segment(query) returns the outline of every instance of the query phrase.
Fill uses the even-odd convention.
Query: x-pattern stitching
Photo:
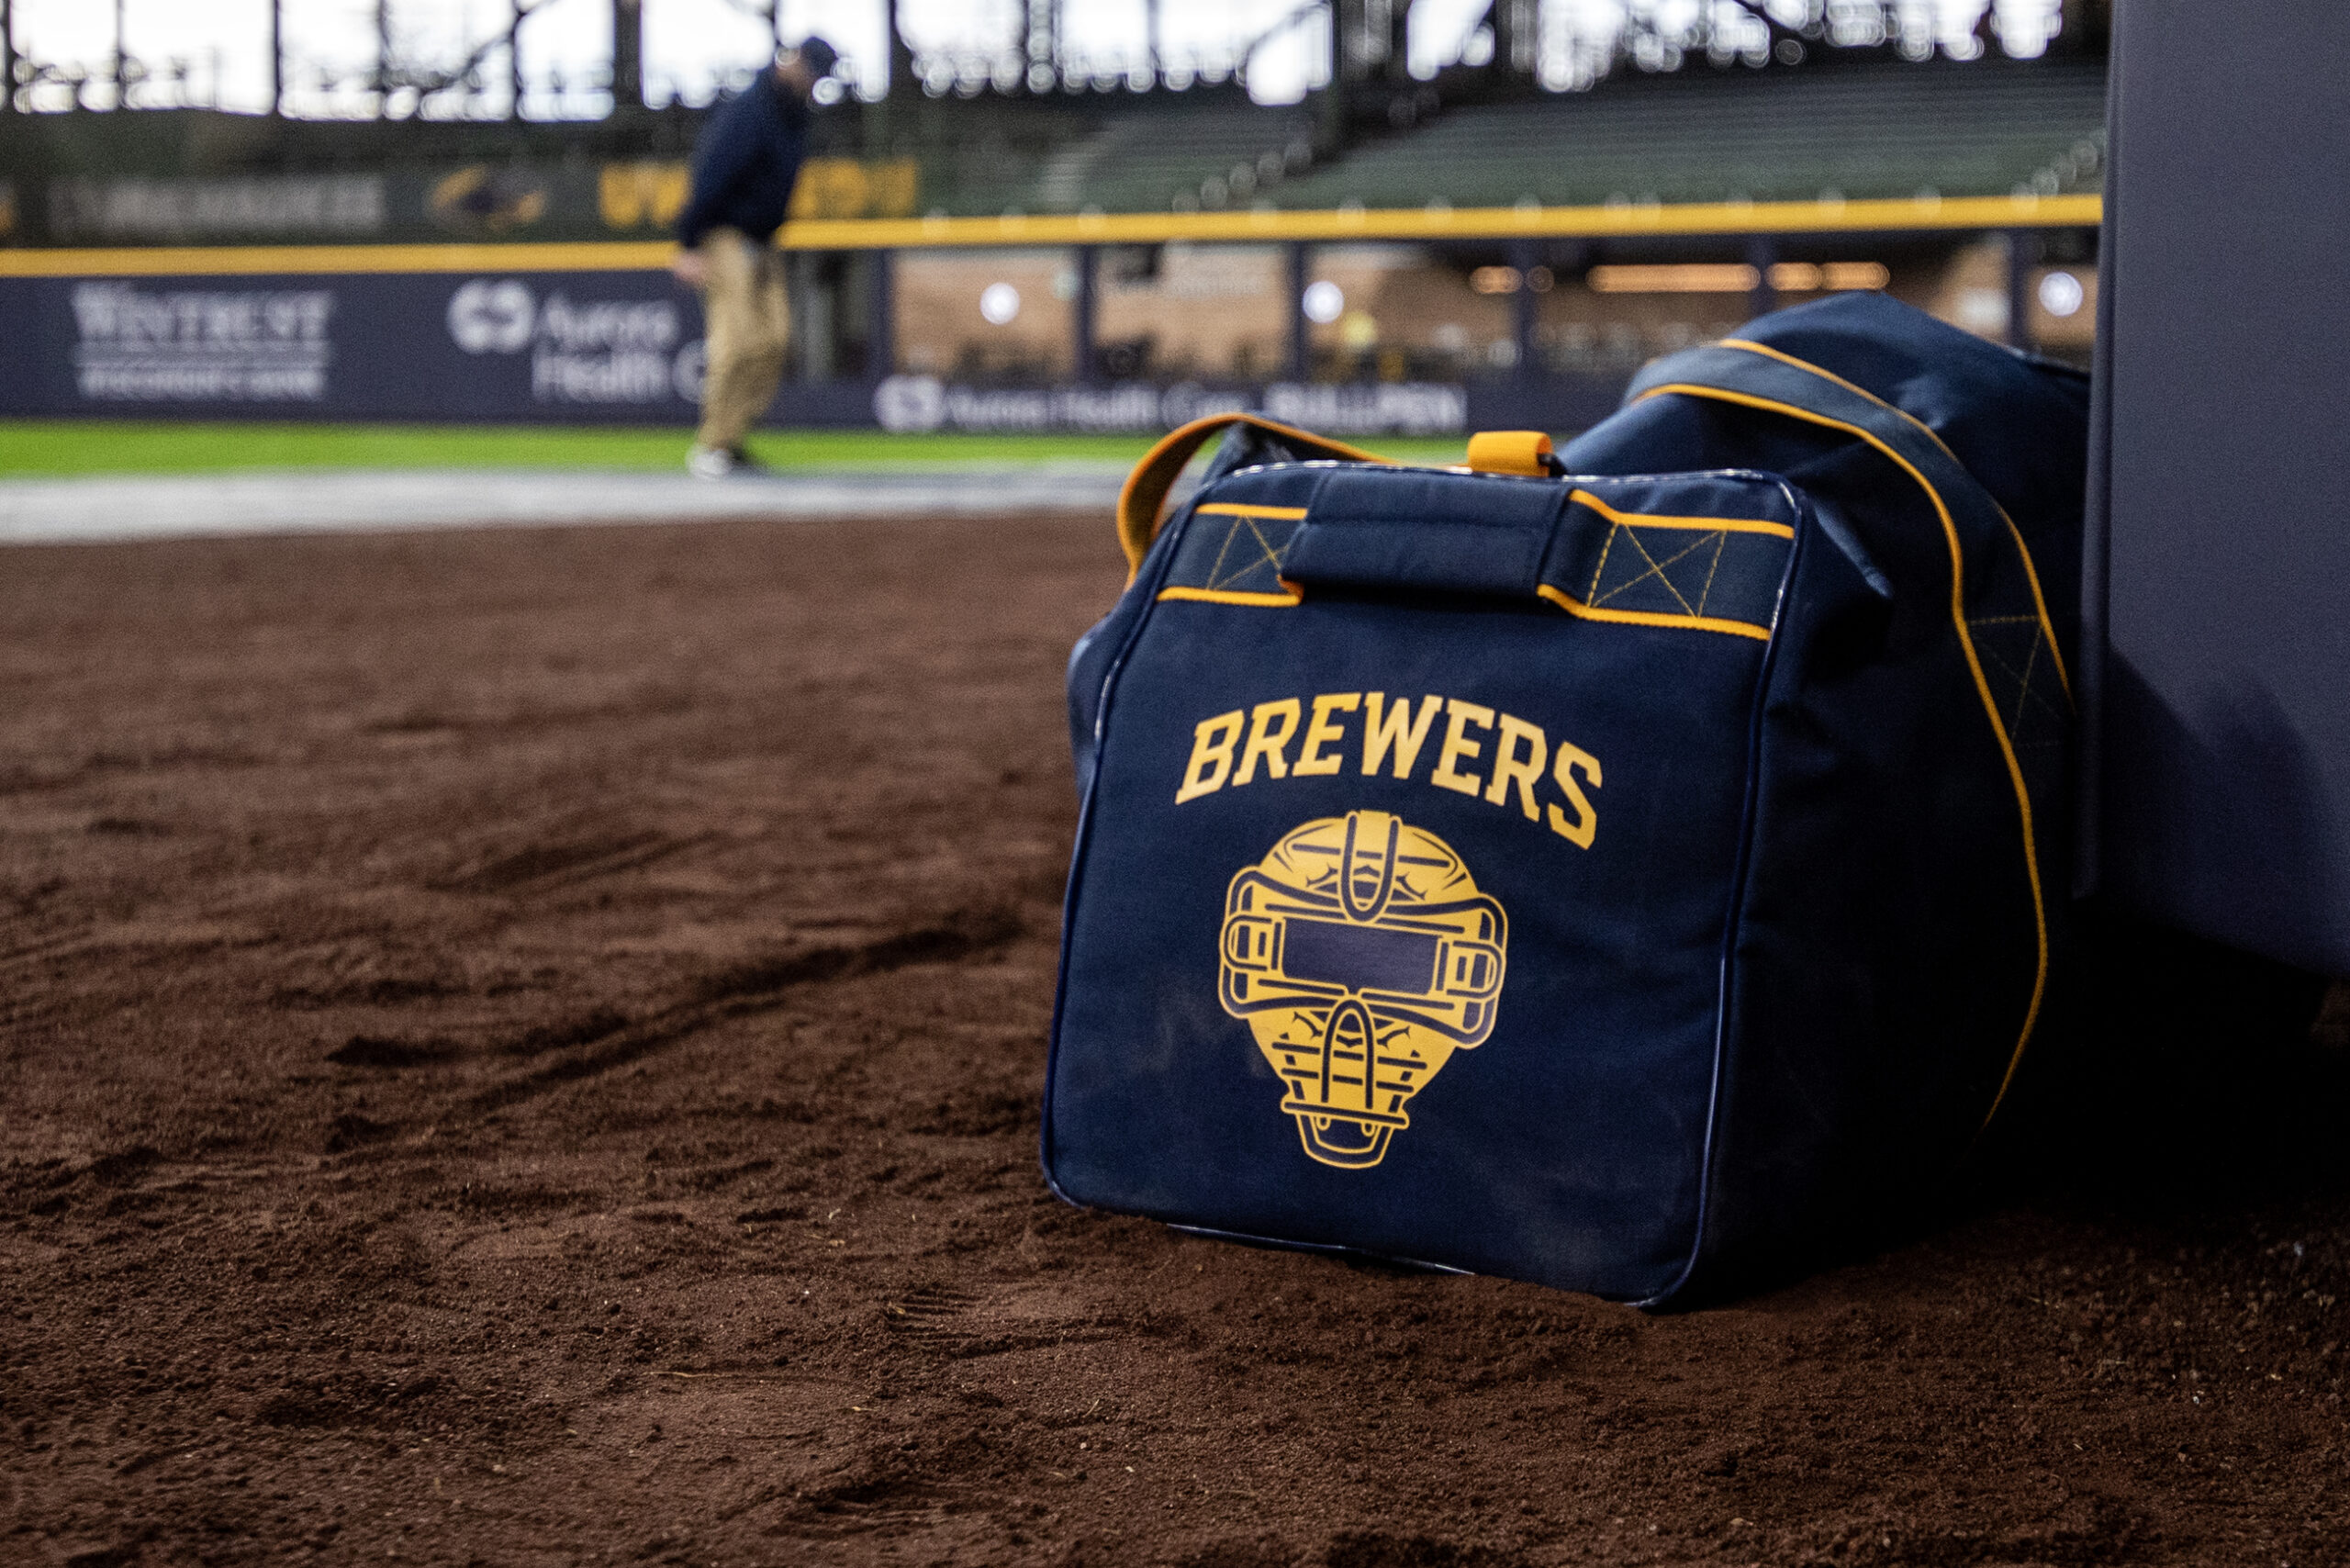
[[[2035,702],[2060,723],[2069,722],[2070,714],[2034,687],[2033,678],[2040,666],[2039,655],[2045,644],[2044,636],[2038,628],[2035,620],[2032,639],[2023,668],[2020,671],[1994,649],[1978,644],[1977,652],[2018,684],[2013,715],[2008,725],[2011,735],[2021,727],[2027,702]],[[2029,619],[2020,617],[2006,617],[1970,622],[1971,626]]]
[[[1288,543],[1276,549],[1265,537],[1255,520],[1243,517],[1230,519],[1231,525],[1208,574],[1207,587],[1212,589],[1228,589],[1261,566],[1270,567],[1278,579]],[[1251,536],[1259,551],[1258,557],[1226,574],[1224,564],[1244,527]]]
[[[1597,592],[1597,573],[1595,577],[1592,605],[1602,605],[1651,577],[1662,584],[1688,615],[1701,614],[1711,588],[1727,536],[1722,531],[1701,534],[1679,551],[1660,560],[1647,549],[1631,525],[1617,522],[1611,534],[1619,533],[1628,539],[1648,565],[1648,568],[1601,594]],[[1670,577],[1666,569],[1711,543],[1715,547],[1704,588],[1700,591],[1697,604],[1694,606]],[[1604,548],[1600,566],[1604,571],[1606,552]]]

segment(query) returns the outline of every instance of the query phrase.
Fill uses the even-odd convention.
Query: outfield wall
[[[332,420],[442,422],[687,425],[698,418],[705,362],[699,302],[662,272],[615,271],[0,278],[0,416]],[[1493,420],[1504,407],[1563,429],[1590,423],[1614,405],[1620,380],[1597,376],[1343,385],[1125,381],[1096,386],[968,385],[923,373],[786,383],[769,414],[770,423],[909,431],[1157,431],[1222,409],[1252,409],[1335,432],[1452,433]]]
[[[1773,307],[1775,246],[1829,236],[1852,249],[1927,236],[1962,245],[1997,220],[1990,251],[2021,257],[2023,235],[2097,221],[2094,197],[1932,202],[1751,204],[1737,207],[1229,214],[1151,217],[794,222],[782,236],[793,267],[798,364],[769,414],[771,423],[922,431],[1159,431],[1206,412],[1244,407],[1337,433],[1445,433],[1495,425],[1573,430],[1605,416],[1639,362]],[[0,252],[0,415],[685,425],[698,417],[704,362],[700,305],[667,274],[670,246],[651,242]],[[1712,297],[1690,319],[1639,323],[1619,303],[1620,352],[1561,355],[1556,344],[1596,339],[1581,282],[1553,287],[1552,255],[1591,256],[1601,241],[1720,251],[1745,263],[1651,270],[1736,274],[1757,281]],[[2028,266],[2009,259],[1984,287],[2009,333],[2027,332]],[[995,357],[932,348],[978,332],[1027,346]],[[978,328],[986,294],[1011,292],[1024,320],[995,311]],[[1147,278],[1102,265],[1104,256],[1148,261]],[[1381,251],[1424,256],[1428,264],[1367,264]],[[1315,290],[1349,302],[1307,320]],[[1015,291],[1010,274],[1024,258],[1035,276]]]
[[[334,420],[441,422],[688,425],[698,417],[705,363],[699,301],[660,271],[629,270],[0,276],[0,416]],[[1223,409],[1251,409],[1337,432],[1451,433],[1505,416],[1569,429],[1592,422],[1614,405],[1619,376],[1501,377],[1457,382],[1120,381],[1096,385],[990,386],[922,373],[788,381],[767,418],[774,424],[924,431],[1156,431]]]

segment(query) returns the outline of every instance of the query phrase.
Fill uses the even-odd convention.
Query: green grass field
[[[681,469],[688,437],[677,430],[132,421],[0,420],[0,476],[190,473],[269,469],[543,468],[656,471]],[[809,471],[1024,465],[1071,459],[1132,462],[1147,450],[1152,438],[1136,435],[900,435],[863,431],[760,431],[749,443],[755,456],[778,469]],[[1415,462],[1459,462],[1464,447],[1460,440],[1371,440],[1367,445],[1382,454]]]

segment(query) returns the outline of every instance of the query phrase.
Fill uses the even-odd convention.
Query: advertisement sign
[[[699,302],[662,273],[570,272],[512,275],[423,274],[276,276],[0,279],[0,411],[13,413],[418,420],[453,421],[691,423],[698,416],[704,371]]]
[[[70,178],[49,186],[49,218],[51,234],[94,243],[196,242],[233,239],[349,240],[376,237],[388,227],[387,181],[379,174],[340,175],[265,175],[227,178]]]
[[[324,398],[332,350],[330,334],[335,300],[331,291],[317,288],[207,290],[145,288],[132,283],[84,281],[72,286],[71,304],[75,341],[72,358],[74,390],[90,404],[177,402],[317,403]]]
[[[673,404],[699,406],[702,397],[703,345],[699,335],[687,341],[687,297],[616,298],[558,286],[542,292],[520,278],[474,278],[456,286],[443,314],[448,338],[461,352],[489,363],[489,375],[502,375],[498,361],[528,362],[530,397],[534,405],[632,407],[650,409]]]
[[[0,278],[0,415],[415,420],[439,422],[692,425],[699,416],[706,364],[700,301],[661,271],[570,271],[192,276]],[[1621,383],[1574,377],[1498,378],[1487,382],[1226,385],[1130,381],[1105,386],[1002,386],[903,374],[877,381],[787,382],[768,413],[769,424],[878,427],[894,431],[1161,431],[1211,413],[1244,409],[1335,436],[1450,435],[1483,428],[1581,429],[1609,411]]]
[[[882,381],[874,392],[874,422],[895,431],[1162,431],[1211,414],[1230,411],[1259,412],[1274,420],[1334,435],[1378,433],[1443,435],[1469,430],[1470,393],[1460,384],[1409,383],[1337,386],[1278,383],[1261,386],[1210,386],[1189,382],[1167,386],[1138,382],[1095,387],[1001,388],[948,384],[928,375],[894,375]]]
[[[226,176],[74,174],[34,183],[26,218],[39,218],[39,243],[84,245],[190,244],[647,237],[667,233],[686,201],[690,177],[683,160],[551,163],[509,162],[404,166],[357,174],[276,174]],[[915,160],[815,157],[803,163],[789,211],[794,219],[890,218],[910,217],[920,208],[920,167]],[[17,193],[0,188],[0,240],[17,228]]]

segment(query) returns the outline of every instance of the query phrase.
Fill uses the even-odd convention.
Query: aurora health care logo
[[[494,356],[530,355],[532,398],[541,403],[645,405],[677,399],[699,404],[703,393],[706,346],[700,338],[684,342],[684,324],[678,306],[671,299],[580,299],[559,288],[543,297],[523,280],[476,278],[458,286],[449,300],[444,318],[452,342],[469,355]]]

